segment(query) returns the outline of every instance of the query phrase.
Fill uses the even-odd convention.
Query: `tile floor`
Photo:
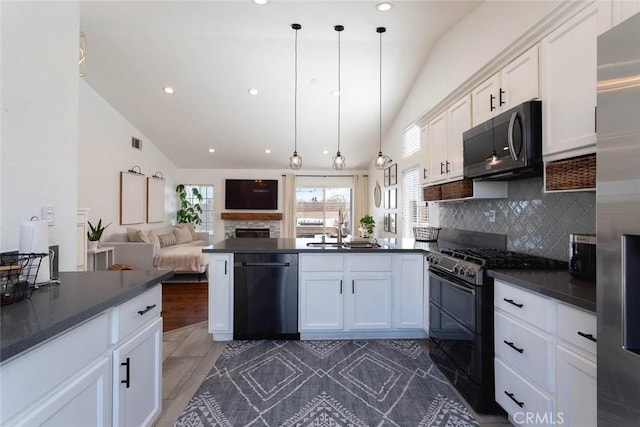
[[[168,427],[172,426],[215,363],[224,348],[225,344],[220,342],[213,342],[207,328],[207,322],[203,322],[168,332],[163,334],[163,411],[154,426],[159,427]],[[474,414],[482,427],[502,426],[509,425],[505,417],[489,415],[482,415]],[[421,343],[425,352],[428,352],[428,341],[424,340]]]

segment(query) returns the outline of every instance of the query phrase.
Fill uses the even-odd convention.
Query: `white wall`
[[[80,107],[78,161],[78,207],[89,208],[89,220],[93,225],[101,218],[104,223],[112,223],[105,232],[105,237],[115,232],[125,232],[127,225],[119,225],[120,172],[129,170],[135,165],[140,166],[142,173],[148,177],[160,170],[165,178],[165,223],[139,224],[128,226],[142,229],[157,228],[170,224],[177,208],[177,196],[175,192],[177,168],[159,149],[99,95],[83,79],[80,83],[79,102]],[[142,141],[143,151],[131,148],[131,137],[136,137]]]
[[[78,52],[79,20],[78,2],[2,2],[1,23],[1,115],[0,170],[2,186],[0,210],[0,251],[14,250],[18,248],[20,223],[34,216],[42,216],[42,205],[52,205],[56,210],[55,226],[50,228],[50,243],[60,246],[59,266],[61,270],[74,270],[76,257],[75,226],[77,203]]]
[[[391,127],[385,134],[383,145],[383,151],[398,163],[398,184],[400,184],[403,170],[419,164],[419,155],[403,160],[401,156],[403,130],[431,109],[440,101],[471,77],[560,3],[559,1],[486,1],[476,8],[440,39],[427,59],[420,74]],[[384,173],[371,167],[369,171],[369,183],[372,189],[377,180],[382,187]],[[377,221],[382,221],[384,209],[371,205],[370,209]],[[398,231],[402,229],[401,209],[398,209]],[[398,186],[398,207],[402,206],[400,187]],[[377,230],[383,230],[379,222]]]

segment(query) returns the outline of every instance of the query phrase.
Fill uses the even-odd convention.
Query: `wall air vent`
[[[132,137],[131,142],[131,146],[134,148],[142,151],[142,142],[141,140],[134,137]]]

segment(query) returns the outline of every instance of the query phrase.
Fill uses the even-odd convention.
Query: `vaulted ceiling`
[[[250,0],[210,1],[81,1],[80,28],[87,36],[86,82],[142,133],[180,168],[269,169],[286,169],[294,147],[294,32],[290,24],[299,23],[303,27],[298,33],[298,62],[297,147],[303,158],[303,169],[329,169],[338,144],[338,97],[331,95],[338,85],[338,36],[333,26],[339,24],[345,27],[341,35],[340,147],[350,169],[367,169],[377,153],[379,140],[379,58],[380,40],[375,27],[387,27],[382,39],[382,131],[391,125],[435,43],[451,27],[478,5],[479,1],[394,1],[391,11],[379,12],[375,0],[341,1],[272,0],[265,5],[256,5]],[[162,89],[169,86],[175,90],[167,95]],[[257,88],[258,95],[249,95],[249,88]]]

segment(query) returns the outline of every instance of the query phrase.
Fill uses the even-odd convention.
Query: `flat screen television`
[[[230,210],[276,210],[278,205],[278,180],[265,180],[227,179],[225,183],[225,209]]]

